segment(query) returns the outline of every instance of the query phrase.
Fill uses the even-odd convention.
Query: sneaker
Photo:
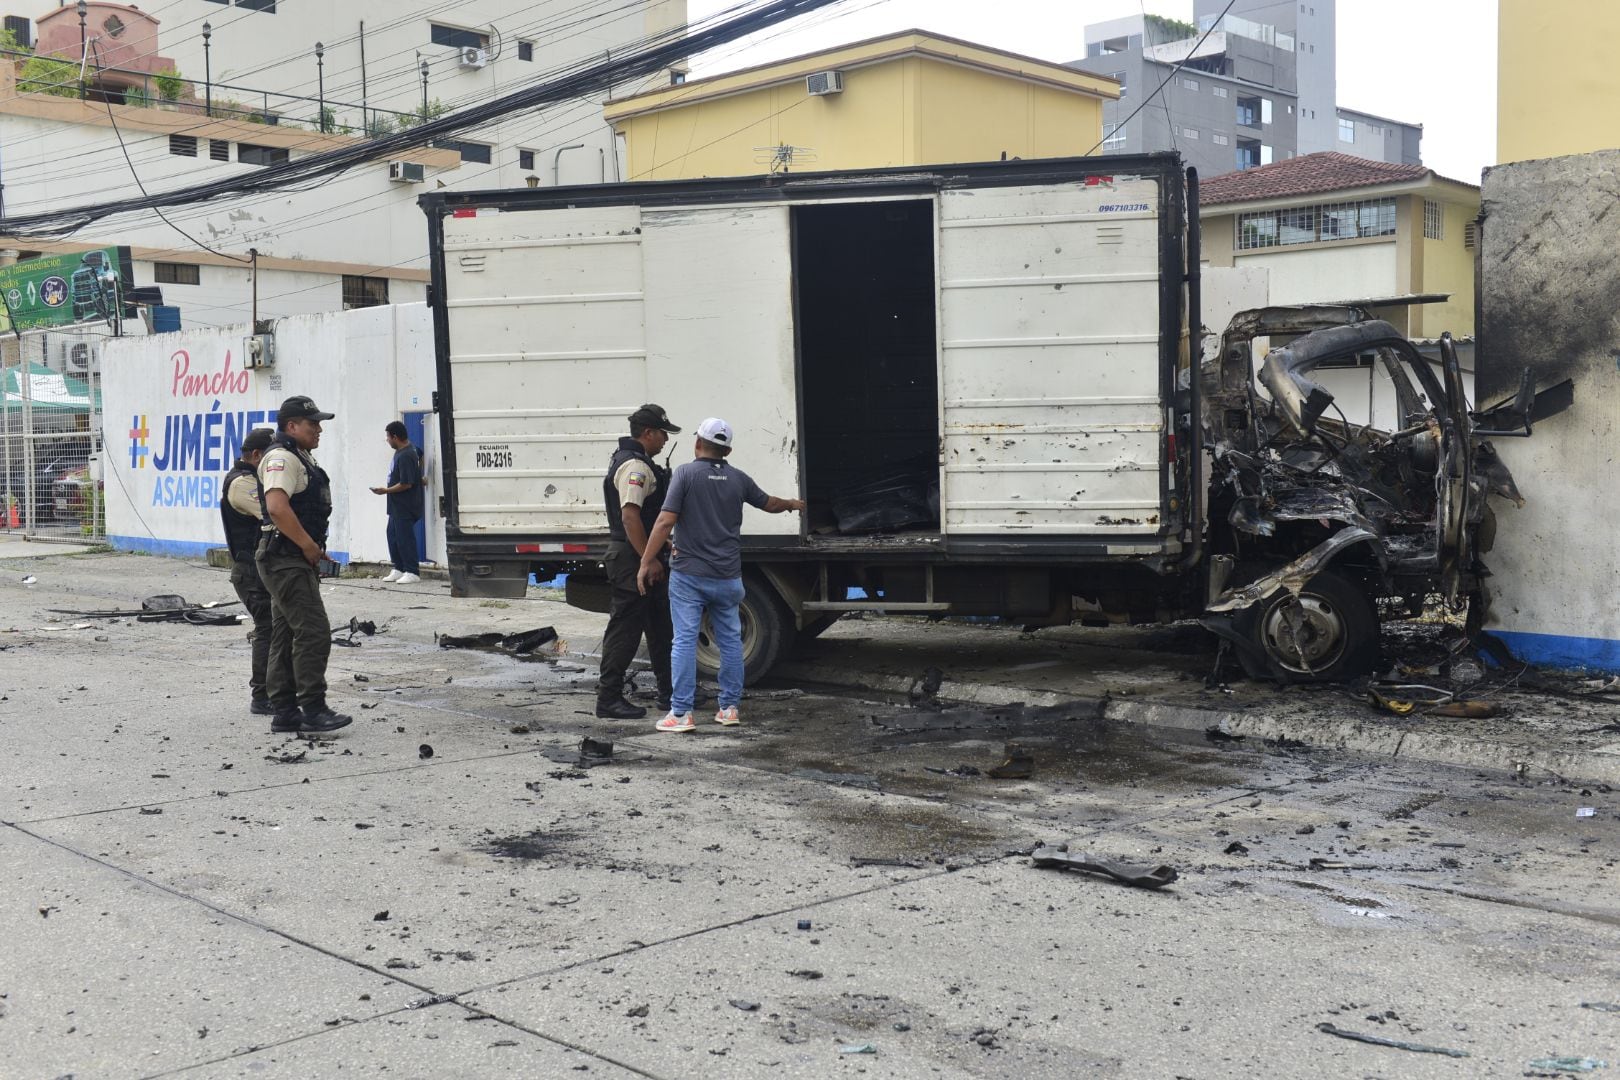
[[[672,710],[656,724],[656,730],[663,732],[689,732],[695,729],[695,723],[690,712],[677,716]]]
[[[299,731],[304,719],[302,711],[296,706],[289,710],[274,713],[270,731],[276,734],[295,734]]]
[[[724,726],[738,726],[740,722],[737,706],[732,706],[719,709],[716,713],[714,719],[717,724]]]
[[[254,715],[263,715],[276,716],[276,710],[267,698],[256,697],[251,699],[250,704],[250,713]]]
[[[403,573],[397,579],[397,583],[404,584],[411,584],[418,583],[422,580],[419,575],[412,573]]]
[[[622,697],[616,700],[604,701],[598,701],[595,710],[595,715],[599,718],[619,720],[632,720],[643,719],[647,714],[647,710],[632,703]]]
[[[384,582],[396,582],[402,577],[402,572],[397,569],[395,569],[380,579]]]
[[[352,724],[352,717],[337,713],[327,707],[312,713],[306,712],[298,730],[302,734],[319,734],[328,733]]]

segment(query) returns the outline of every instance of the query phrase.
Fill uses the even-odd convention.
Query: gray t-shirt
[[[671,571],[693,576],[725,579],[741,577],[740,535],[744,502],[762,510],[769,497],[746,473],[722,460],[698,459],[675,468],[662,509],[678,514]]]

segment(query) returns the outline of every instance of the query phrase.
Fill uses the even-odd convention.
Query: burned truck
[[[1443,334],[1436,366],[1389,322],[1372,316],[1372,302],[1274,307],[1239,313],[1221,336],[1218,354],[1203,365],[1203,415],[1210,462],[1206,626],[1232,644],[1250,675],[1333,681],[1366,672],[1377,663],[1380,618],[1420,615],[1432,601],[1466,614],[1476,629],[1489,601],[1483,557],[1491,548],[1497,528],[1489,495],[1523,504],[1517,486],[1487,437],[1528,435],[1533,404],[1526,386],[1514,400],[1483,414],[1471,410],[1454,342]],[[1328,391],[1310,376],[1316,369],[1361,360],[1392,392],[1399,424],[1393,432],[1350,422]],[[1266,355],[1255,376],[1255,340],[1282,342]]]
[[[806,513],[745,518],[743,636],[748,680],[849,612],[994,617],[1028,627],[1203,618],[1259,676],[1338,680],[1370,668],[1378,656],[1380,604],[1412,611],[1434,592],[1460,606],[1481,595],[1491,489],[1514,498],[1512,480],[1479,441],[1458,379],[1436,377],[1394,329],[1358,306],[1250,311],[1229,328],[1217,358],[1199,364],[1201,283],[1196,178],[1173,153],[429,195],[420,199],[429,223],[447,541],[453,590],[458,596],[521,596],[531,578],[566,574],[569,604],[606,611],[604,469],[630,412],[651,400],[685,426],[717,414],[737,428],[736,459],[768,490],[805,499]],[[1308,378],[1314,364],[1345,352],[1374,352],[1401,387],[1399,431],[1381,432],[1334,417],[1331,397]],[[1255,382],[1253,359],[1259,338],[1276,345]],[[712,670],[718,659],[705,634],[698,662]],[[681,436],[670,447],[685,461],[692,442]]]

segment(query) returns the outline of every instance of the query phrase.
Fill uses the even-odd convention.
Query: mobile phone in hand
[[[340,576],[341,564],[331,559],[323,559],[318,562],[316,569],[318,577],[325,578],[331,577],[334,578]]]

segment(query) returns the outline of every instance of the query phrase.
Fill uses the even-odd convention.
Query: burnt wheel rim
[[[1286,597],[1267,611],[1261,629],[1262,643],[1269,657],[1286,670],[1300,674],[1315,674],[1330,668],[1344,656],[1349,644],[1346,622],[1339,608],[1324,596],[1306,593],[1296,598]]]

